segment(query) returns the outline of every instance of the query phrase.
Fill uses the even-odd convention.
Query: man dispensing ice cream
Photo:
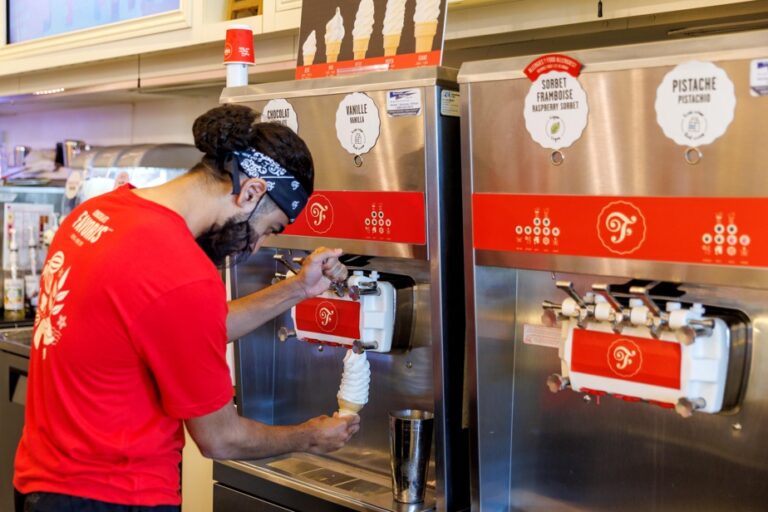
[[[204,153],[204,159],[183,176],[157,187],[133,189],[129,184],[85,202],[67,216],[50,247],[44,270],[46,285],[40,290],[40,308],[36,320],[31,353],[25,429],[17,451],[14,480],[18,511],[85,510],[179,511],[180,507],[179,471],[185,426],[205,456],[217,459],[256,459],[294,451],[326,452],[341,448],[359,429],[358,415],[320,416],[292,426],[270,426],[239,416],[232,402],[232,387],[225,355],[227,340],[238,339],[303,300],[324,293],[333,282],[347,279],[347,269],[339,260],[340,250],[319,248],[307,257],[297,275],[227,304],[224,286],[216,265],[254,253],[268,236],[278,234],[298,217],[314,188],[313,159],[306,145],[289,127],[258,121],[257,113],[242,105],[220,106],[198,117],[193,127],[196,146]],[[351,369],[349,379],[365,380],[364,371]],[[358,392],[349,396],[356,404],[364,398]]]

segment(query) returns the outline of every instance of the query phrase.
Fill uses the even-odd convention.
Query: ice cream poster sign
[[[524,103],[524,115],[526,128],[535,142],[548,149],[558,150],[569,146],[579,139],[587,124],[589,111],[586,93],[577,78],[581,68],[580,63],[564,55],[545,55],[530,63],[525,72],[532,83]]]
[[[296,79],[336,76],[354,68],[399,69],[422,66],[436,66],[441,64],[442,49],[447,5],[447,0],[315,0],[303,3],[300,36],[300,46],[297,60]]]
[[[733,83],[725,71],[711,62],[690,61],[677,66],[666,75],[657,89],[655,107],[658,123],[665,135],[679,145],[693,147],[710,144],[725,133],[734,116],[736,101]]]

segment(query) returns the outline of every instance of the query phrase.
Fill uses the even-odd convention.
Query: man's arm
[[[288,426],[270,426],[239,416],[230,400],[226,405],[217,411],[201,417],[185,420],[186,427],[203,455],[208,458],[217,459],[257,459],[295,451],[304,451],[314,453],[323,453],[340,449],[359,429],[360,416],[320,416],[298,425]]]
[[[229,302],[229,311],[227,317],[227,339],[232,341],[244,336],[303,300],[307,298],[306,291],[297,278],[293,277],[243,297]]]
[[[306,258],[298,275],[241,298],[229,302],[229,311],[227,317],[227,338],[231,341],[244,336],[303,300],[318,295],[328,289],[331,282],[347,279],[347,268],[337,260],[342,250],[319,248]]]

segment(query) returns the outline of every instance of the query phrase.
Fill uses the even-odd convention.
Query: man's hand
[[[303,260],[302,268],[297,277],[303,288],[308,298],[314,297],[328,290],[331,283],[346,280],[348,273],[347,267],[341,263],[338,258],[342,255],[342,249],[331,249],[320,247]]]
[[[333,417],[321,416],[308,420],[302,425],[309,433],[310,444],[306,451],[317,454],[325,453],[337,450],[343,447],[359,429],[360,419],[359,415],[345,416],[339,416],[338,413],[334,413]]]

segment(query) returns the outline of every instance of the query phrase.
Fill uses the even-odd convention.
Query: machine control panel
[[[718,413],[729,407],[724,398],[728,384],[734,380],[729,374],[732,342],[732,332],[726,321],[716,315],[707,315],[707,308],[698,303],[686,304],[668,299],[663,306],[649,294],[650,286],[633,286],[629,288],[629,297],[620,300],[608,284],[594,284],[591,291],[581,297],[570,281],[558,281],[555,285],[568,296],[560,303],[544,301],[542,321],[550,327],[560,323],[562,329],[559,356],[561,360],[561,373],[550,375],[547,383],[551,391],[556,392],[569,387],[575,391],[597,395],[609,395],[629,401],[643,401],[673,409],[686,418],[694,412]]]

